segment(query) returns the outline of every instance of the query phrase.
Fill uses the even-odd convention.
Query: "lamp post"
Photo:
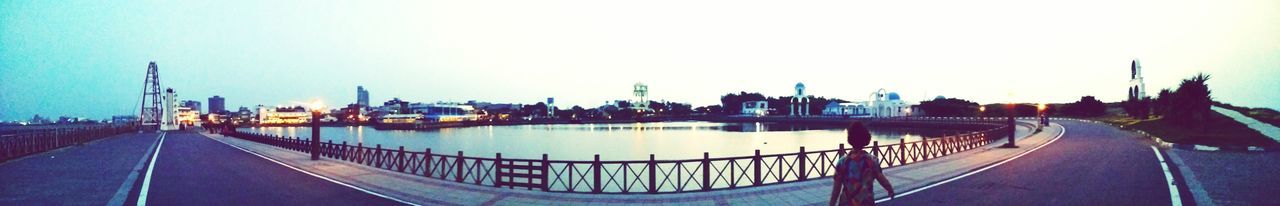
[[[1015,110],[1016,108],[1014,103],[1008,103],[1006,107],[1006,111],[1007,115],[1006,125],[1008,132],[1008,142],[1004,145],[1001,146],[1001,148],[1018,148],[1015,143],[1015,134],[1016,130],[1015,123]]]
[[[1042,131],[1044,126],[1047,126],[1047,112],[1046,114],[1047,105],[1043,103],[1041,103],[1037,105],[1037,121],[1038,119],[1037,127],[1037,131]]]
[[[311,156],[311,160],[320,160],[320,154],[320,120],[321,112],[323,109],[323,103],[317,100],[311,104],[310,108],[311,112],[311,151],[310,149]]]

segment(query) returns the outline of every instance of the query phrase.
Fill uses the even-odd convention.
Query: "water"
[[[384,148],[395,149],[403,145],[407,151],[422,151],[430,147],[435,154],[454,154],[462,150],[468,156],[492,157],[500,151],[504,158],[540,159],[542,154],[548,154],[550,159],[565,160],[591,160],[595,154],[600,154],[602,160],[647,160],[652,153],[658,160],[689,159],[701,159],[704,152],[709,152],[711,157],[751,156],[757,148],[763,154],[796,153],[802,145],[809,151],[836,149],[839,144],[847,142],[843,125],[811,125],[768,123],[726,123],[691,121],[684,122],[627,123],[613,124],[582,124],[487,126],[442,129],[429,131],[377,130],[370,127],[321,127],[322,141],[345,142],[352,145],[362,143],[368,147],[380,144]],[[961,130],[914,128],[892,128],[870,127],[873,140],[885,144],[896,143],[904,138],[907,142],[965,132]],[[306,138],[310,137],[310,127],[257,127],[253,128],[241,128],[241,131]]]

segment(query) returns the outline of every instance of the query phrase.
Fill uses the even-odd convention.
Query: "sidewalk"
[[[427,178],[375,168],[348,162],[328,160],[311,162],[307,153],[296,152],[234,138],[205,134],[212,139],[268,157],[288,165],[379,193],[416,203],[434,205],[555,205],[578,204],[609,205],[664,204],[720,205],[764,204],[773,205],[821,205],[826,204],[832,183],[829,179],[823,178],[807,181],[738,189],[672,194],[601,194],[558,193],[499,188],[466,184]],[[1064,129],[1059,125],[1055,124],[1042,132],[1029,136],[1029,128],[1020,125],[1016,136],[1023,137],[1018,141],[1019,149],[995,149],[1005,141],[998,141],[987,146],[935,159],[884,170],[899,194],[956,176],[1007,159],[1044,144],[1058,136]],[[888,196],[886,192],[877,186],[877,198]]]
[[[121,200],[133,183],[127,178],[132,174],[138,174],[140,167],[149,155],[149,151],[155,144],[159,134],[155,133],[126,133],[89,142],[82,145],[71,146],[16,159],[0,164],[0,205],[103,205],[115,199]]]

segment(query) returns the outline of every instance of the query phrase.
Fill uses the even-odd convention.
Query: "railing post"
[[[404,146],[399,146],[397,155],[396,160],[396,165],[398,168],[398,172],[404,172],[406,167],[406,162],[404,152]]]
[[[928,160],[930,155],[929,150],[928,144],[929,140],[927,138],[923,138],[921,142],[922,146],[923,154],[923,160]]]
[[[760,151],[759,149],[756,149],[753,158],[753,165],[754,171],[753,186],[755,185],[759,185],[762,183],[761,172],[760,164],[761,160]]]
[[[710,169],[711,166],[709,158],[709,152],[704,152],[704,157],[701,163],[703,177],[702,175],[702,190],[708,190],[711,188]],[[730,183],[731,188],[735,184]]]
[[[433,171],[431,167],[434,165],[430,163],[433,161],[432,152],[430,148],[426,148],[425,151],[423,165],[424,163],[424,176],[430,178],[432,175]]]
[[[541,188],[544,192],[549,190],[549,184],[548,180],[550,179],[549,168],[550,168],[550,164],[548,159],[548,155],[544,153],[543,155],[542,153],[542,159],[541,174],[543,177],[541,181]]]
[[[905,139],[899,139],[900,141],[898,153],[899,165],[903,165],[906,164],[906,159],[905,157],[907,156],[906,151]]]
[[[463,182],[463,164],[464,160],[462,151],[458,151],[457,156],[455,159],[455,178],[457,182]]]
[[[496,187],[501,187],[504,180],[502,175],[503,173],[502,169],[503,161],[501,154],[502,153],[496,153],[495,157],[494,168],[494,180],[495,178],[494,185]]]
[[[838,148],[837,155],[836,159],[837,158],[843,157],[846,153],[845,145],[842,143],[840,143]]]
[[[807,178],[807,171],[805,165],[807,160],[805,151],[805,147],[801,146],[800,151],[798,155],[797,161],[799,161],[799,167],[798,178],[801,180],[806,180]]]
[[[650,154],[649,163],[648,161],[649,185],[649,193],[656,193],[657,191],[656,176],[656,165],[655,156],[654,154]]]
[[[878,143],[878,141],[872,141],[873,146],[872,147],[872,155],[877,158],[876,161],[877,165],[879,165],[881,164],[880,159],[882,159],[880,149]]]
[[[601,182],[601,165],[600,161],[599,154],[595,154],[593,164],[592,162],[593,174],[593,184],[592,193],[602,193],[602,188],[600,184]]]

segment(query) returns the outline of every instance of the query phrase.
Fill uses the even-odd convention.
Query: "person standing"
[[[896,195],[891,184],[882,171],[877,157],[866,152],[862,149],[870,143],[871,136],[868,129],[860,122],[854,122],[847,127],[847,142],[853,146],[853,150],[837,159],[836,172],[830,198],[829,205],[875,205],[873,189],[873,180],[878,181],[886,190],[891,199]]]

